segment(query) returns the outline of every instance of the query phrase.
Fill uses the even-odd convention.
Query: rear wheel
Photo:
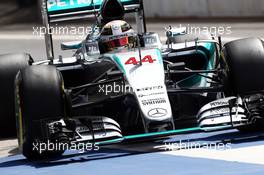
[[[48,150],[47,148],[41,152],[33,146],[43,142],[44,145],[48,141],[51,143],[56,140],[49,140],[46,134],[45,125],[42,123],[49,118],[49,120],[63,118],[65,114],[64,113],[64,103],[63,82],[61,74],[57,71],[55,67],[49,66],[33,66],[28,68],[27,68],[18,73],[16,80],[16,109],[18,128],[18,134],[20,146],[22,150],[23,155],[29,159],[33,160],[54,158],[61,155],[65,150]]]
[[[29,54],[7,54],[5,55],[0,55],[0,85],[1,83],[0,90],[0,137],[2,138],[11,137],[15,137],[16,135],[15,113],[14,98],[14,83],[15,77],[18,71],[30,65],[33,61]]]

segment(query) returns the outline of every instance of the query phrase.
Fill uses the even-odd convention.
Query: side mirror
[[[65,42],[61,43],[61,50],[71,50],[80,49],[82,46],[82,41],[73,41],[69,42]]]
[[[170,26],[166,28],[165,27],[166,33],[166,35],[168,38],[177,36],[182,35],[188,34],[187,33],[187,28],[185,27],[173,28]]]
[[[100,51],[98,41],[95,41],[89,40],[84,42],[83,43],[83,52],[88,55],[91,56],[95,55],[99,55],[100,53]]]
[[[148,32],[150,33],[146,33],[139,37],[141,37],[141,42],[144,47],[149,47],[149,48],[153,47],[156,48],[160,48],[160,49],[162,48],[162,44],[161,42],[158,34],[153,32]]]

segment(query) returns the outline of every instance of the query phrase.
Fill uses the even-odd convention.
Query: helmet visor
[[[133,47],[135,45],[135,41],[134,37],[130,36],[126,36],[124,37],[112,40],[105,42],[104,43],[105,49],[106,47],[108,51],[114,50],[116,48],[128,46],[129,47]]]

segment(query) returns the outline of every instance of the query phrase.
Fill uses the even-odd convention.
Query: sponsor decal
[[[70,0],[47,0],[47,7],[49,12],[53,11],[64,10],[76,8],[87,7],[93,8],[93,5],[98,6],[102,4],[103,2],[103,0]],[[133,0],[121,0],[122,3],[127,2],[133,2]]]
[[[157,104],[162,104],[166,103],[166,99],[164,98],[156,98],[158,99],[154,99],[142,100],[142,104],[145,106]]]
[[[113,30],[119,30],[120,28],[120,26],[116,25],[114,25],[112,26]]]
[[[157,90],[163,89],[163,86],[151,86],[153,87],[149,87],[137,89],[138,92],[142,91],[146,91]]]
[[[162,117],[167,115],[168,113],[166,109],[160,108],[154,108],[156,109],[151,109],[148,113],[149,116],[152,117]]]
[[[160,93],[156,93],[144,94],[139,94],[138,96],[139,98],[151,96],[160,95],[166,94],[163,92],[158,92]]]
[[[146,55],[146,56],[142,58],[141,62],[143,63],[147,63],[151,64],[155,62],[156,60],[157,59],[153,59],[151,55]],[[140,60],[137,60],[136,57],[132,57],[128,59],[125,63],[125,65],[130,65],[131,64],[136,65],[140,63]]]
[[[220,109],[215,109],[210,111],[211,114],[214,115],[219,114],[223,114],[228,113],[229,115],[230,111],[229,108],[218,108]]]
[[[77,133],[78,132],[88,132],[90,130],[86,127],[80,127],[82,126],[76,128]]]
[[[214,101],[216,102],[212,102],[210,103],[211,107],[223,106],[224,105],[228,105],[230,104],[226,101]]]

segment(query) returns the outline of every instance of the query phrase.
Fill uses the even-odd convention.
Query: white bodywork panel
[[[172,114],[171,107],[169,100],[165,83],[165,75],[164,71],[163,62],[160,51],[157,49],[150,49],[146,50],[141,50],[142,65],[140,65],[140,55],[138,50],[135,50],[127,52],[110,55],[110,56],[117,64],[123,72],[127,81],[132,88],[134,92],[142,112],[147,119],[153,121],[162,121],[167,120],[172,118]]]

